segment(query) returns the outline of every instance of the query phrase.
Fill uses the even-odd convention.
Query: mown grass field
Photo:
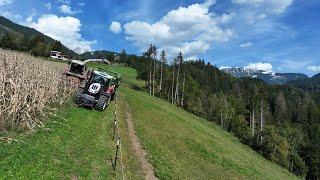
[[[115,106],[113,101],[105,112],[100,112],[93,109],[89,109],[76,107],[70,100],[60,107],[57,107],[56,116],[51,116],[46,122],[44,128],[37,129],[35,132],[0,132],[0,137],[9,137],[20,141],[20,143],[13,141],[9,144],[0,141],[0,179],[68,179],[72,178],[79,179],[122,179],[121,168],[121,163],[119,158],[116,172],[112,169],[110,157],[114,158],[115,154],[115,141],[112,140],[114,114]],[[125,116],[120,110],[118,104],[118,122],[122,144],[122,151],[124,170],[124,177],[127,179],[142,179],[143,176],[136,157],[132,155],[130,139],[126,131]],[[128,79],[133,80],[136,72],[132,69],[125,69],[118,66],[109,66],[111,70],[118,71],[125,70],[124,79]],[[102,64],[91,64],[90,66],[97,68]]]
[[[223,131],[217,126],[213,124],[195,116],[168,103],[140,92],[127,88],[121,88],[121,97],[125,99],[129,104],[132,110],[134,119],[135,127],[139,137],[148,153],[148,157],[155,169],[156,175],[161,179],[295,179],[296,177],[277,165],[268,161],[253,151],[248,147],[242,144],[235,138],[231,135]]]
[[[56,118],[51,119],[59,123],[48,122],[44,129],[38,129],[35,133],[28,135],[18,134],[17,138],[25,143],[21,143],[1,144],[0,157],[0,173],[3,178],[14,177],[33,179],[41,177],[45,179],[49,178],[94,177],[104,177],[112,173],[110,166],[106,166],[106,164],[112,149],[111,145],[108,140],[110,135],[110,132],[107,121],[113,121],[106,114],[111,114],[112,108],[108,108],[108,110],[102,114],[93,110],[81,109],[74,106],[68,102],[57,114],[67,120]],[[102,158],[106,161],[101,161]]]
[[[296,179],[298,178],[276,164],[270,162],[250,149],[249,147],[242,144],[236,138],[222,130],[216,125],[193,115],[162,100],[150,96],[146,93],[135,90],[129,87],[124,87],[120,89],[120,100],[129,103],[134,119],[135,126],[138,136],[147,152],[149,160],[153,165],[155,169],[156,176],[162,179]],[[126,80],[135,83],[136,81],[131,68],[117,67],[115,68],[129,78],[133,78]]]
[[[128,103],[131,109],[136,132],[143,146],[147,150],[149,160],[153,166],[157,177],[161,179],[295,179],[297,178],[282,168],[268,161],[253,151],[248,147],[241,144],[238,140],[215,125],[174,106],[169,103],[149,95],[141,90],[144,82],[136,80],[136,71],[131,68],[123,67],[119,65],[109,66],[98,64],[90,64],[91,67],[107,67],[111,70],[122,73],[123,79],[118,95],[118,105],[116,111],[118,112],[120,132],[122,143],[122,152],[124,167],[125,179],[143,179],[143,173],[140,168],[139,162],[132,151],[130,138],[127,133],[127,126],[125,122],[125,115],[127,111],[124,104]],[[59,123],[48,122],[45,127],[53,130],[40,129],[30,135],[21,133],[7,133],[0,136],[10,136],[25,142],[21,143],[13,142],[9,144],[0,143],[0,179],[68,179],[72,178],[93,179],[122,179],[119,165],[116,172],[111,169],[110,156],[114,156],[115,144],[112,140],[113,111],[115,107],[111,104],[106,111],[102,112],[76,107],[69,101],[62,107],[58,108],[58,115],[64,118],[68,121],[55,117],[51,119]]]

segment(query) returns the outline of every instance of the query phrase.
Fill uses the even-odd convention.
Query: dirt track
[[[145,179],[149,180],[153,180],[158,179],[155,175],[152,164],[149,163],[147,159],[147,152],[143,149],[137,136],[135,133],[133,121],[133,117],[132,117],[130,108],[128,104],[126,106],[127,111],[126,115],[126,119],[128,127],[128,132],[132,143],[132,147],[135,154],[138,158],[139,161],[141,165],[142,171],[144,172],[145,178]]]

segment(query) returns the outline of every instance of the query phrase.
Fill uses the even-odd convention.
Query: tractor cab
[[[113,77],[106,73],[99,71],[92,71],[91,76],[90,74],[90,79],[88,81],[87,85],[96,84],[100,84],[100,89],[105,90],[109,87],[111,86],[111,81]]]
[[[86,82],[85,86],[79,89],[79,91],[75,94],[74,98],[74,102],[79,105],[84,106],[90,107],[94,107],[99,110],[103,110],[108,106],[110,101],[114,98],[116,90],[116,87],[112,80],[115,78],[111,75],[105,72],[99,71],[92,71],[90,75],[90,77]]]
[[[82,61],[77,60],[74,60],[70,61],[68,69],[69,70],[65,73],[70,76],[73,76],[77,77],[81,79],[85,79],[86,78],[87,68],[86,63]]]

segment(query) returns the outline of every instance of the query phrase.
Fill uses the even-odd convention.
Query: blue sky
[[[248,66],[259,69],[278,72],[301,72],[312,75],[320,72],[320,0],[204,0],[200,1],[190,0],[180,1],[164,0],[160,1],[152,0],[65,0],[0,0],[0,14],[16,22],[36,29],[60,41],[70,48],[80,52],[104,49],[114,51],[120,51],[125,48],[128,53],[140,54],[146,49],[148,44],[153,43],[157,45],[159,49],[164,49],[168,52],[169,60],[181,50],[187,59],[201,58],[219,67],[224,66]]]

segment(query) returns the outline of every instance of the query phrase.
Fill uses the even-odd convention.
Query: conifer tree
[[[160,69],[160,77],[159,92],[163,91],[162,90],[162,86],[163,76],[163,68],[166,62],[167,62],[166,58],[166,54],[164,50],[162,50],[161,55],[160,64],[161,62]]]
[[[175,103],[178,102],[179,102],[179,81],[180,71],[181,65],[183,62],[183,57],[181,52],[180,50],[179,54],[176,59],[177,61],[178,68],[177,75],[176,83],[175,96]]]
[[[175,80],[175,71],[176,59],[174,59],[172,65],[173,72],[172,75],[172,81],[171,96],[171,103],[174,104],[174,94]]]
[[[152,84],[152,94],[154,97],[155,93],[155,80],[156,64],[156,59],[157,51],[155,45],[152,46],[152,51],[153,65],[153,69]]]

